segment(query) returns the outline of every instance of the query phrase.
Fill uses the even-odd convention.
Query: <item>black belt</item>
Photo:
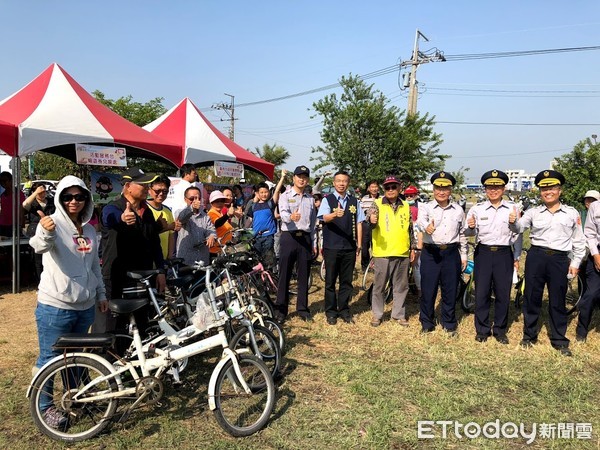
[[[458,243],[442,244],[438,245],[436,244],[432,244],[424,243],[423,245],[425,248],[441,250],[445,250],[450,249],[457,248],[459,244]]]
[[[532,245],[531,247],[532,249],[536,249],[542,251],[546,254],[551,256],[552,255],[562,255],[566,256],[570,252],[566,251],[562,251],[553,249],[547,247]]]
[[[480,243],[477,245],[480,246],[492,252],[496,252],[500,250],[507,250],[511,249],[511,245],[488,245]]]
[[[300,237],[311,234],[308,232],[299,230],[296,230],[292,231],[283,231],[289,233],[294,236],[299,237]]]

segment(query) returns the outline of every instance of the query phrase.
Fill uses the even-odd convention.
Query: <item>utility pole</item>
[[[407,115],[414,115],[417,111],[418,85],[416,75],[417,69],[420,64],[439,61],[445,62],[443,54],[437,49],[433,55],[427,55],[419,51],[419,38],[421,38],[427,42],[429,41],[426,36],[417,29],[415,37],[412,59],[401,63],[401,67],[411,66],[411,70],[408,82],[405,86],[408,84],[409,91],[408,98]]]
[[[229,137],[233,142],[235,134],[234,130],[235,116],[235,111],[234,96],[226,93],[223,94],[231,98],[230,104],[222,103],[212,105],[212,108],[224,110],[228,114],[230,123],[229,132]],[[221,119],[221,121],[225,121],[227,119]]]

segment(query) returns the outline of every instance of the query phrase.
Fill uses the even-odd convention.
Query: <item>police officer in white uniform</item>
[[[476,236],[476,247],[474,255],[475,307],[475,319],[476,341],[485,342],[492,333],[498,342],[505,345],[509,343],[506,333],[513,271],[518,265],[522,244],[522,235],[512,232],[509,228],[508,217],[517,207],[516,203],[502,199],[508,178],[505,172],[494,169],[483,174],[481,182],[485,189],[487,200],[474,205],[467,214],[465,236]],[[490,313],[492,286],[495,298],[493,333],[490,323]],[[514,252],[513,243],[517,248]]]
[[[561,203],[560,198],[565,179],[560,172],[553,170],[544,170],[535,177],[535,184],[540,188],[540,196],[543,204],[527,210],[519,220],[515,210],[509,216],[510,229],[520,234],[529,227],[531,246],[527,256],[525,268],[525,284],[523,309],[524,323],[524,334],[520,346],[527,348],[537,343],[539,330],[537,322],[541,311],[544,286],[548,286],[550,325],[550,338],[552,346],[566,356],[572,356],[569,346],[569,340],[566,336],[567,322],[567,314],[565,304],[568,276],[577,276],[579,266],[586,252],[584,235],[579,214],[576,209]],[[568,258],[572,252],[572,260]]]
[[[450,196],[456,180],[450,173],[442,171],[433,175],[430,180],[433,185],[434,200],[420,205],[417,222],[419,229],[423,230],[423,246],[421,254],[421,284],[422,298],[420,304],[420,319],[423,333],[432,332],[435,328],[434,310],[438,287],[441,284],[441,323],[444,330],[452,337],[457,335],[457,323],[455,312],[457,289],[460,274],[467,262],[466,241],[463,230],[465,219],[464,209],[456,203],[450,202]]]

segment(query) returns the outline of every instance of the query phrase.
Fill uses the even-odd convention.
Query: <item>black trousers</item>
[[[587,287],[579,303],[578,307],[579,311],[578,322],[576,333],[579,336],[586,337],[588,333],[592,317],[593,310],[595,306],[600,298],[600,273],[595,268],[593,257],[591,255],[587,262],[586,271],[581,278],[585,278]]]
[[[556,252],[538,247],[532,246],[527,255],[525,269],[525,287],[524,292],[525,300],[523,304],[524,330],[524,339],[535,340],[539,334],[538,321],[542,305],[544,286],[547,285],[549,297],[550,334],[551,345],[556,348],[569,346],[569,340],[566,336],[567,324],[567,318],[565,303],[565,298],[567,290],[567,275],[570,262],[566,252]]]
[[[513,253],[511,247],[489,247],[478,244],[474,256],[474,267],[475,297],[476,301],[474,318],[476,333],[482,335],[489,335],[491,330],[489,317],[490,313],[492,288],[495,296],[495,300],[493,334],[497,336],[505,336],[508,320],[508,314],[510,302],[510,293],[514,268]]]
[[[435,327],[434,307],[438,289],[438,285],[441,285],[441,324],[446,329],[453,332],[457,327],[457,322],[455,312],[457,290],[461,268],[461,260],[458,246],[453,246],[444,250],[429,246],[424,246],[421,256],[421,288],[422,296],[420,304],[420,321],[423,329],[430,329]]]
[[[352,283],[354,268],[356,261],[356,250],[350,249],[346,250],[332,249],[325,248],[323,252],[326,270],[325,291],[325,312],[327,317],[336,318],[338,317],[347,318],[351,317],[349,306],[353,291],[353,287]],[[339,277],[339,290],[336,296],[336,283]]]
[[[367,267],[370,261],[371,257],[370,250],[372,243],[372,230],[371,225],[367,220],[362,223],[362,239],[361,262],[361,266],[363,269]]]
[[[297,263],[297,276],[298,292],[296,302],[296,309],[300,316],[306,316],[311,315],[308,306],[308,278],[312,254],[312,245],[311,238],[309,233],[304,233],[299,236],[292,232],[285,231],[281,233],[280,244],[279,271],[278,291],[275,306],[276,310],[285,316],[288,314],[289,300],[289,285],[293,270],[294,263]]]

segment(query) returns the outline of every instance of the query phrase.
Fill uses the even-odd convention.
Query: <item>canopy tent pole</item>
[[[19,193],[20,189],[20,159],[18,156],[14,156],[11,161],[12,177],[13,181],[12,192],[12,210],[13,214],[12,233],[12,294],[21,293],[20,278],[20,223],[21,213],[20,197]]]

